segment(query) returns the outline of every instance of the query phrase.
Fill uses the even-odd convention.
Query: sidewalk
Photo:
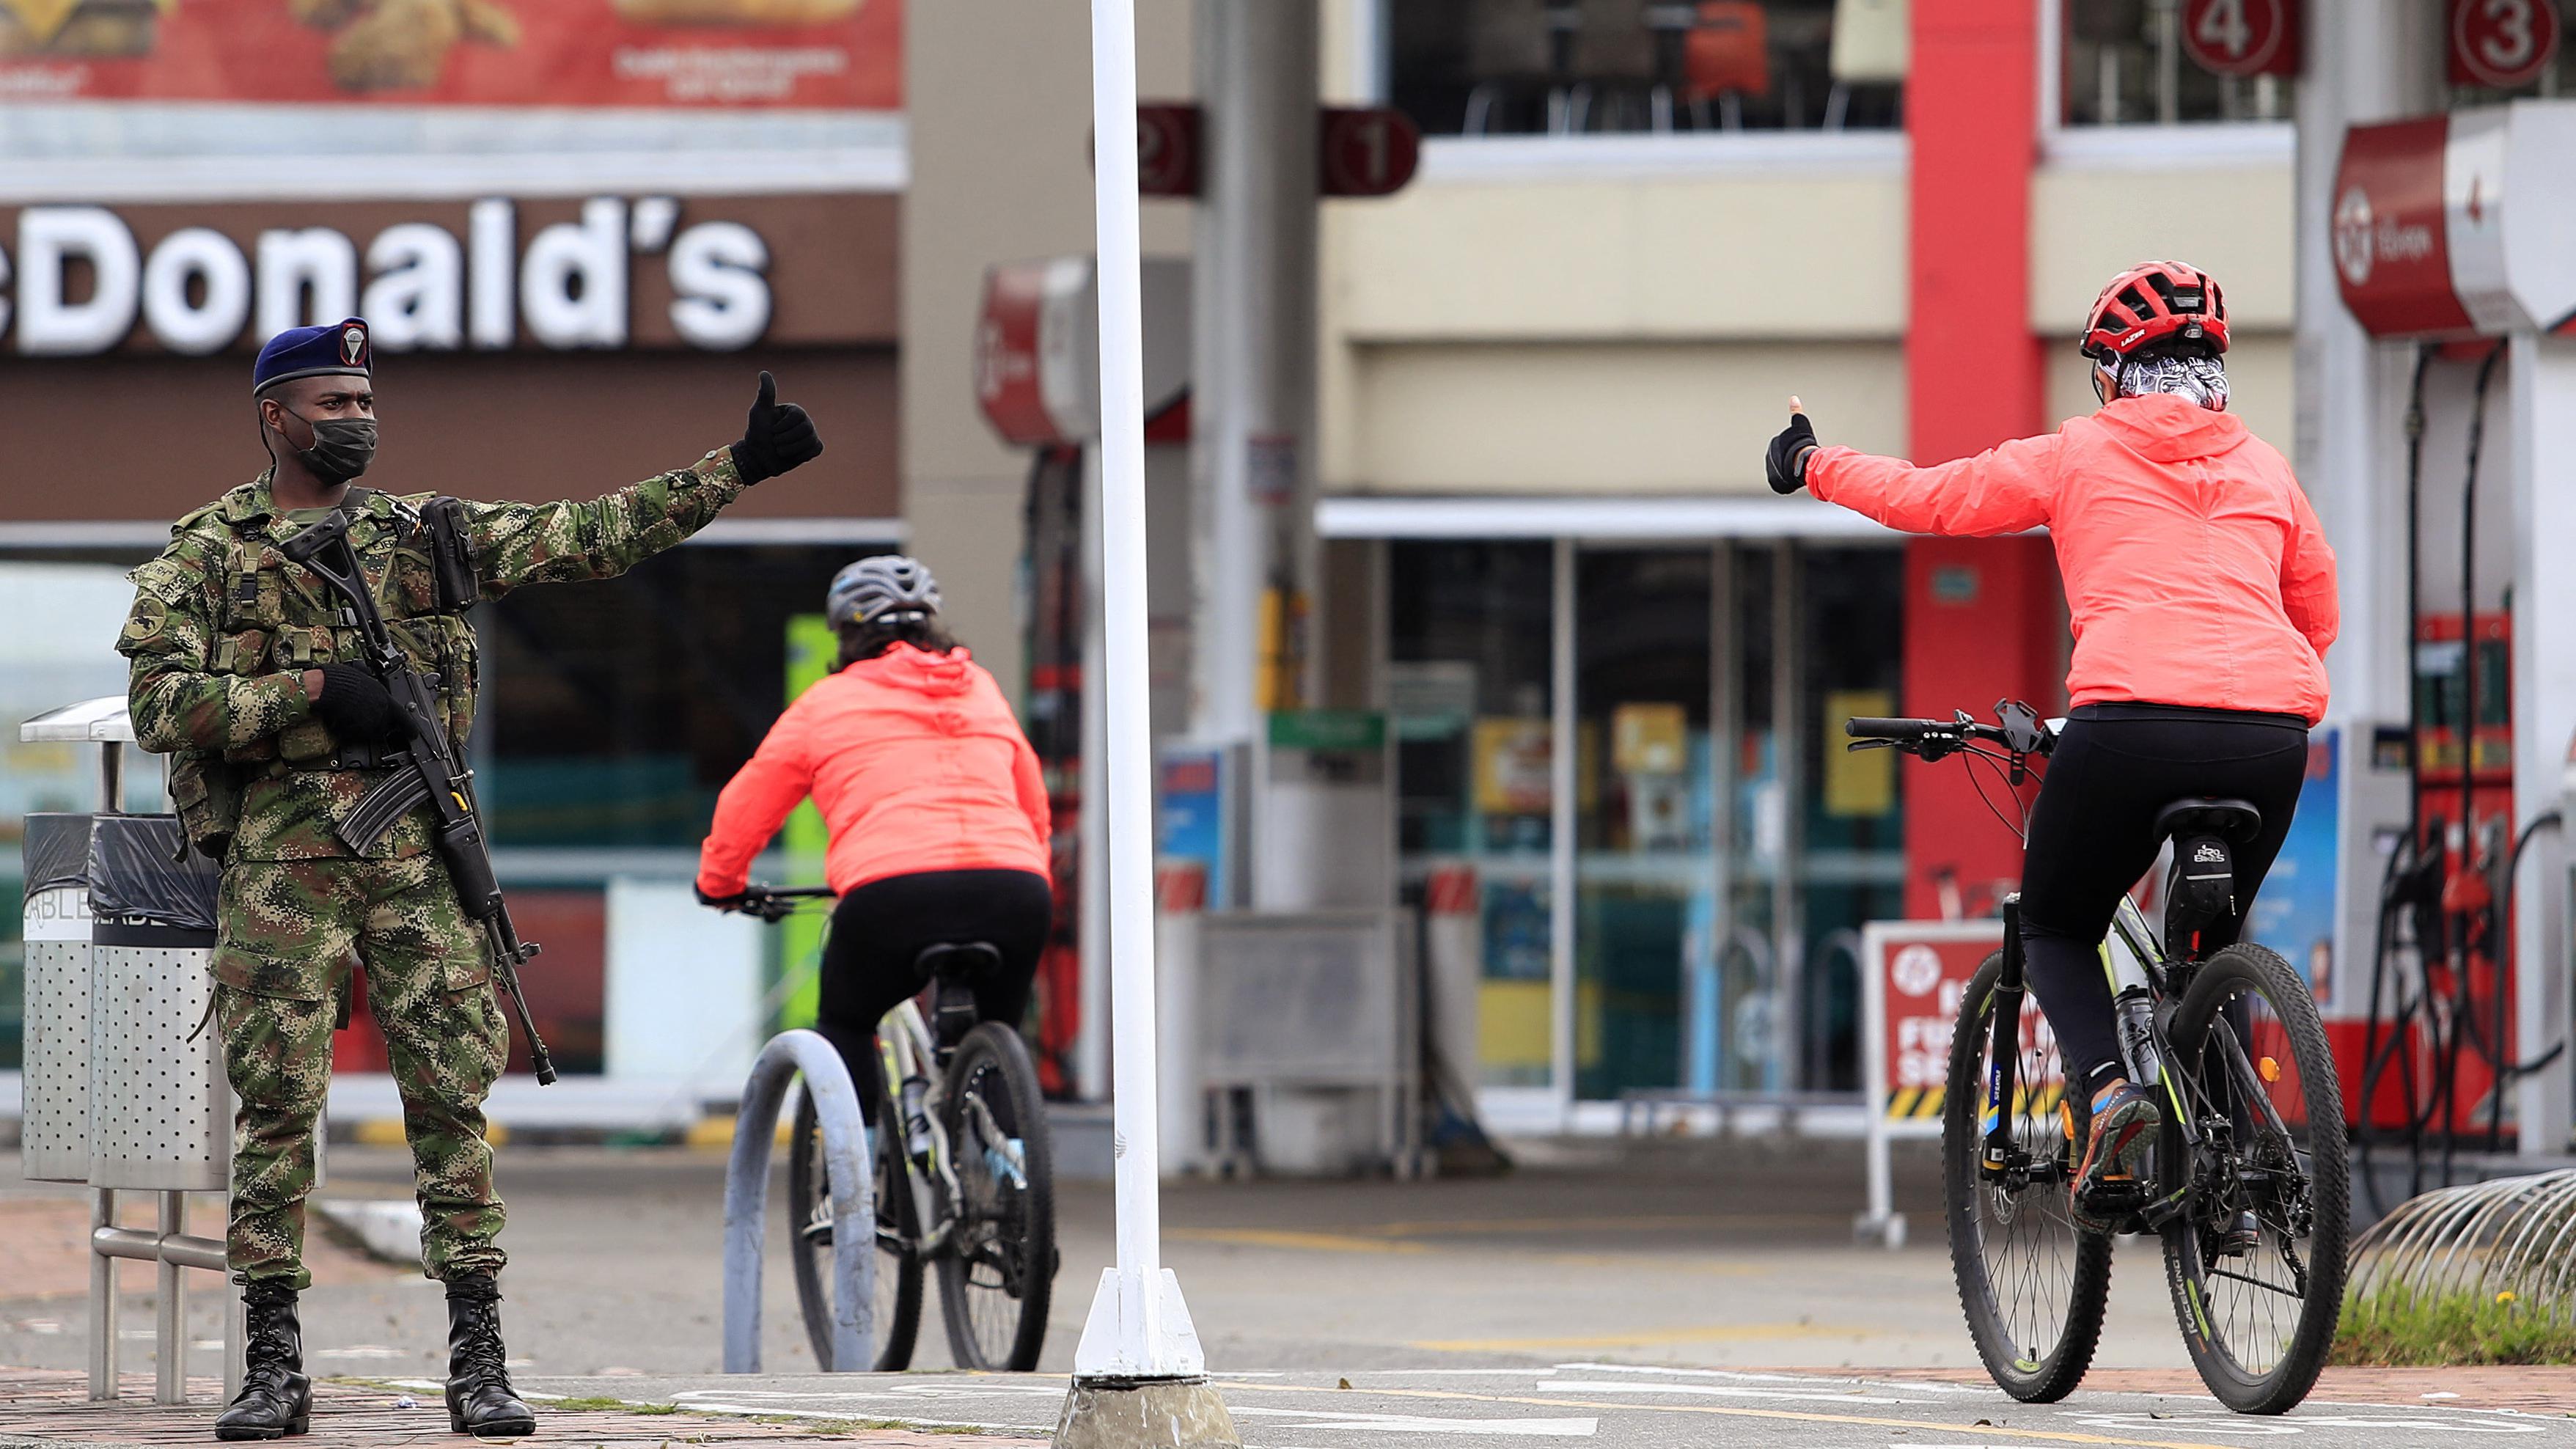
[[[2310,1398],[2310,1404],[2438,1405],[2445,1408],[2503,1410],[2539,1415],[2576,1416],[2576,1372],[2564,1367],[2487,1366],[2424,1368],[2328,1367]],[[2195,1374],[2187,1370],[2097,1368],[2086,1374],[2083,1390],[2185,1396],[2207,1393]],[[1895,1381],[1983,1385],[1989,1381],[1982,1372],[1967,1369],[1875,1370],[1877,1377]]]
[[[57,1444],[146,1445],[211,1443],[219,1385],[214,1379],[192,1380],[188,1406],[154,1406],[149,1376],[127,1376],[123,1399],[105,1404],[88,1401],[86,1375],[62,1371],[0,1369],[0,1449],[38,1449]],[[550,1408],[540,1399],[540,1435],[547,1440],[587,1445],[756,1443],[783,1446],[855,1443],[911,1449],[1015,1449],[1044,1444],[1044,1439],[912,1429],[848,1421],[810,1420],[779,1422],[737,1414],[702,1414],[663,1409],[640,1412],[620,1407]],[[390,1443],[453,1442],[443,1404],[436,1390],[392,1388],[325,1379],[316,1383],[312,1433],[293,1442],[316,1449],[377,1449]]]

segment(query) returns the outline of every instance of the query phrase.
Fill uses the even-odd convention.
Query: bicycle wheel
[[[938,1260],[943,1314],[956,1364],[961,1368],[1024,1371],[1036,1367],[1046,1330],[1056,1256],[1049,1131],[1034,1069],[1020,1034],[1004,1024],[986,1021],[968,1033],[950,1060],[940,1111],[959,1187],[951,1241]]]
[[[920,1259],[899,1245],[918,1241],[917,1214],[896,1131],[879,1130],[870,1134],[879,1255],[874,1283],[875,1327],[879,1348],[872,1368],[886,1373],[907,1368],[917,1339],[924,1277]],[[792,1133],[789,1169],[789,1203],[796,1238],[792,1260],[803,1321],[818,1367],[833,1370],[831,1292],[835,1232],[818,1120],[811,1099],[801,1091]],[[879,1101],[879,1126],[897,1121],[892,1105]]]
[[[1979,1160],[1982,1110],[1992,1063],[1994,988],[2003,968],[2000,950],[1981,965],[1968,986],[1953,1038],[1943,1104],[1942,1163],[1948,1236],[1959,1296],[1977,1351],[1997,1385],[2023,1402],[2055,1402],[2072,1391],[2087,1371],[2099,1337],[2108,1293],[2111,1246],[2108,1237],[2078,1230],[2071,1213],[2071,1181],[2088,1113],[2082,1094],[2066,1091],[2054,1042],[2031,995],[2022,1000],[2013,1112],[2014,1161],[2001,1181],[1984,1177]]]
[[[2345,1282],[2349,1194],[2343,1095],[2312,995],[2282,957],[2257,945],[2223,948],[2197,971],[2171,1021],[2174,1087],[2204,1139],[2196,1159],[2185,1154],[2178,1129],[2168,1127],[2159,1154],[2166,1191],[2189,1187],[2188,1206],[2162,1232],[2169,1288],[2185,1341],[2203,1381],[2224,1405],[2243,1414],[2279,1414],[2298,1404],[2314,1385],[2338,1327]]]

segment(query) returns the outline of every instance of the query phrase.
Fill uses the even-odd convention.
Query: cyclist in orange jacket
[[[881,1016],[925,985],[914,964],[922,949],[940,943],[987,942],[1002,953],[1001,972],[971,982],[980,1018],[1018,1025],[1051,923],[1050,804],[1038,761],[993,677],[939,623],[940,592],[928,568],[905,556],[876,556],[851,564],[829,586],[826,615],[839,635],[840,666],[791,704],[719,797],[695,886],[701,903],[729,911],[744,904],[749,865],[798,803],[811,796],[830,831],[825,877],[839,896],[821,963],[818,1028],[849,1065],[870,1123],[883,1090],[873,1036]]]
[[[2290,825],[2307,764],[2307,733],[2328,704],[2324,656],[2339,627],[2334,557],[2287,461],[2228,412],[2227,315],[2220,287],[2195,267],[2152,261],[2116,276],[2092,305],[2082,343],[2101,408],[2051,434],[2008,442],[1981,454],[1930,468],[1820,444],[1798,401],[1765,460],[1771,487],[1784,494],[1801,488],[1906,532],[1980,537],[2048,528],[2065,587],[2075,642],[2067,684],[2073,707],[2031,815],[2019,912],[2030,985],[2057,1037],[2069,1077],[2092,1089],[2093,1128],[2079,1182],[2136,1172],[2159,1121],[2153,1098],[2124,1079],[2109,988],[2097,954],[2121,895],[2153,864],[2155,813],[2181,796],[2243,797],[2261,810],[2263,831],[2234,856],[2236,915],[2202,936],[2210,950],[2233,942]]]

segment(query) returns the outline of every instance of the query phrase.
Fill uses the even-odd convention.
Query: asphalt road
[[[1916,1214],[1916,1245],[1897,1252],[1852,1246],[1849,1227],[1861,1181],[1855,1148],[1753,1144],[1531,1150],[1515,1173],[1488,1180],[1184,1183],[1165,1191],[1166,1264],[1176,1270],[1215,1367],[1333,1371],[1552,1363],[1574,1357],[1706,1367],[1912,1367],[1973,1365],[1937,1232],[1930,1157],[1904,1161],[1899,1204]],[[523,1372],[560,1375],[709,1374],[721,1367],[721,1155],[709,1151],[508,1148],[501,1181],[511,1203],[503,1324]],[[410,1270],[365,1262],[343,1249],[314,1253],[322,1279],[305,1297],[306,1342],[316,1371],[388,1376],[442,1364],[445,1314],[439,1289]],[[51,1285],[52,1297],[22,1296],[0,1248],[0,1363],[73,1369],[85,1363],[76,1191],[19,1184],[13,1159],[0,1158],[0,1213],[61,1215],[64,1265],[20,1264],[15,1275]],[[1108,1184],[1061,1184],[1062,1265],[1042,1369],[1065,1371],[1100,1272],[1114,1256]],[[2142,1367],[2184,1366],[2152,1246],[2125,1246],[2100,1364]],[[766,1368],[790,1373],[814,1366],[796,1317],[781,1213],[774,1211],[764,1310]],[[398,1151],[340,1146],[330,1152],[326,1196],[408,1196],[407,1162]],[[128,1368],[149,1363],[149,1306],[137,1296],[125,1312]],[[219,1337],[210,1276],[196,1275],[191,1333],[202,1344]],[[924,1323],[917,1369],[949,1364],[937,1322]],[[214,1197],[203,1197],[196,1231],[213,1232]],[[139,1295],[149,1270],[130,1264],[126,1281]]]
[[[2323,1449],[2509,1442],[2532,1447],[2576,1444],[2576,1423],[2562,1417],[2426,1406],[2312,1403],[2283,1418],[2252,1419],[2231,1415],[2204,1398],[2082,1391],[2058,1406],[2019,1406],[1989,1387],[1572,1361],[1544,1366],[1217,1374],[1216,1381],[1247,1449],[1323,1449],[1389,1441],[1426,1449],[1564,1442],[1613,1449],[1673,1449],[1677,1446],[1793,1446],[1797,1449],[1907,1449],[1916,1446],[2132,1445],[2189,1449],[2256,1443]],[[636,1402],[677,1404],[685,1409],[1046,1433],[1054,1428],[1065,1397],[1065,1379],[1047,1376],[871,1375],[822,1378],[702,1379],[531,1381],[531,1387],[568,1394],[615,1392]]]

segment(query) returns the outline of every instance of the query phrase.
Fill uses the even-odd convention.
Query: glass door
[[[1714,843],[1713,658],[1715,566],[1711,548],[1586,549],[1575,553],[1575,1096],[1613,1099],[1629,1088],[1672,1088],[1686,1081],[1686,1011],[1708,987],[1718,924]]]

